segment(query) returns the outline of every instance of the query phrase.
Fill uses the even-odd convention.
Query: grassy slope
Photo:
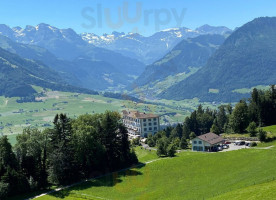
[[[210,199],[213,200],[220,200],[224,199],[241,200],[249,199],[252,200],[271,200],[275,199],[276,193],[276,189],[275,191],[276,185],[276,181],[273,181],[265,183],[251,186],[237,190],[229,192],[213,198]]]
[[[139,87],[138,92],[142,92],[141,91],[149,96],[156,96],[162,92],[163,91],[174,85],[187,78],[198,71],[201,68],[189,67],[190,71],[189,73],[180,73],[175,75],[171,75],[161,80],[157,80],[146,85]],[[137,89],[138,88],[134,89],[137,90]],[[135,93],[137,92],[136,90]]]
[[[250,94],[253,90],[255,88],[263,90],[266,90],[270,88],[270,86],[258,85],[259,86],[255,86],[250,88],[243,88],[234,90],[231,92],[234,92],[242,94]]]
[[[87,183],[64,191],[39,198],[39,200],[55,200],[64,198],[69,200],[74,199],[81,199],[85,197],[88,199],[161,199],[206,199],[236,191],[241,188],[247,188],[252,185],[264,183],[272,180],[276,178],[276,166],[275,148],[268,150],[260,150],[254,149],[244,150],[222,153],[212,153],[214,154],[202,153],[185,152],[178,154],[177,158],[160,160],[149,164],[143,167],[120,173],[116,173],[112,175],[96,180]]]
[[[268,131],[268,134],[275,135],[276,137],[276,125],[272,125],[274,126],[268,126],[263,128],[263,131],[264,129],[267,133]]]
[[[156,155],[156,151],[152,150],[153,151],[149,150],[142,149],[144,148],[142,147],[136,147],[135,150],[137,156],[140,162],[144,163],[145,162],[157,159],[159,157]]]

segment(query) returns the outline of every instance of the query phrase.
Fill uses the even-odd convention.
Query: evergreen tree
[[[47,145],[47,140],[45,140],[45,135],[38,131],[40,130],[27,128],[23,130],[23,133],[17,136],[17,142],[15,146],[15,150],[17,159],[19,162],[20,169],[28,179],[32,180],[33,185],[31,189],[35,189],[34,186],[35,184],[38,188],[42,188],[47,185],[46,170],[45,166],[46,164],[46,156],[43,151],[46,151]]]
[[[248,108],[246,103],[243,99],[241,102],[236,105],[234,110],[231,116],[230,120],[230,124],[234,132],[239,133],[244,133],[246,128],[248,127],[249,121],[248,112]]]
[[[226,123],[227,123],[228,118],[227,117],[225,106],[220,106],[217,114],[216,121],[216,126],[218,127],[219,131],[219,133],[221,133],[225,132],[224,128]]]
[[[170,157],[174,157],[176,152],[176,148],[177,149],[175,144],[173,143],[172,143],[168,145],[167,150],[167,155]]]
[[[251,137],[256,137],[257,133],[257,126],[255,122],[251,122],[248,127],[247,129],[250,134]]]
[[[54,124],[54,129],[50,133],[50,146],[49,163],[48,174],[49,174],[48,178],[50,183],[55,184],[67,184],[79,179],[78,178],[79,173],[77,173],[76,164],[74,154],[74,148],[73,143],[72,132],[71,121],[65,114],[55,115]]]
[[[180,142],[180,146],[178,146],[182,149],[187,149],[188,147],[188,143],[185,137],[182,137]]]
[[[16,169],[18,169],[18,164],[15,155],[12,150],[12,147],[8,140],[7,136],[2,136],[4,137],[0,137],[0,178],[7,170],[7,168]]]
[[[267,138],[267,132],[260,128],[258,131],[258,135],[259,139],[261,142],[265,142]]]
[[[167,156],[167,150],[169,143],[169,142],[168,138],[164,137],[163,137],[157,141],[157,154],[159,157],[162,156]]]
[[[197,137],[195,133],[193,132],[192,131],[189,137],[190,139],[191,140]]]
[[[217,122],[214,122],[214,123],[211,128],[210,130],[211,132],[216,134],[219,135],[220,134],[220,130],[217,124]],[[215,121],[216,121],[216,120],[215,119]]]

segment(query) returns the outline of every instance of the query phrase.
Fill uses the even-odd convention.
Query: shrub
[[[170,157],[174,157],[176,152],[176,148],[175,144],[172,143],[168,146],[167,151],[167,155]]]
[[[256,147],[257,145],[256,141],[255,143],[254,141],[251,145],[251,147]]]
[[[265,142],[267,138],[267,132],[262,129],[259,129],[258,134],[259,139],[261,142]]]
[[[250,134],[250,137],[256,137],[257,133],[256,128],[257,130],[257,126],[255,122],[251,122],[248,127],[247,129]]]
[[[187,149],[188,147],[188,143],[186,139],[187,138],[182,137],[180,143],[179,147],[182,149]]]
[[[140,139],[138,138],[136,138],[132,140],[132,145],[137,146],[141,145],[140,144]]]
[[[9,184],[7,183],[0,182],[0,199],[3,200],[7,198],[9,188]]]

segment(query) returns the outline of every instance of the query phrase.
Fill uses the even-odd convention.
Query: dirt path
[[[268,147],[256,147],[253,149],[262,149],[267,150],[273,148],[275,146],[270,146]]]
[[[114,172],[103,175],[89,179],[79,182],[63,187],[58,188],[42,194],[26,199],[24,200],[30,200],[38,198],[52,193],[57,192],[62,190],[67,189],[71,187],[79,185],[86,182],[94,180],[100,178],[110,175],[114,173],[125,171],[133,168],[138,167],[145,164],[146,165],[160,160],[169,159],[168,157],[164,158],[161,158],[145,162],[146,163],[139,164],[129,168],[127,168]],[[105,199],[100,197],[95,197],[93,198],[103,199]]]

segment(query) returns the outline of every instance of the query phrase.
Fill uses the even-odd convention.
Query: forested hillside
[[[50,89],[63,91],[82,92],[92,94],[97,94],[97,93],[87,89],[83,89],[66,84],[58,74],[54,71],[42,63],[24,59],[15,54],[9,52],[0,48],[0,95],[3,95],[9,97],[17,96],[22,97],[30,95],[37,92],[33,89],[32,85]]]
[[[234,90],[244,88],[249,88],[260,85],[266,85],[275,84],[276,80],[276,29],[276,17],[258,18],[236,30],[224,43],[209,60],[206,66],[193,75],[163,92],[159,97],[170,99],[178,99],[176,100],[198,97],[202,101],[228,101],[232,102],[238,100],[242,97],[247,97],[248,95],[241,94],[234,92]]]

